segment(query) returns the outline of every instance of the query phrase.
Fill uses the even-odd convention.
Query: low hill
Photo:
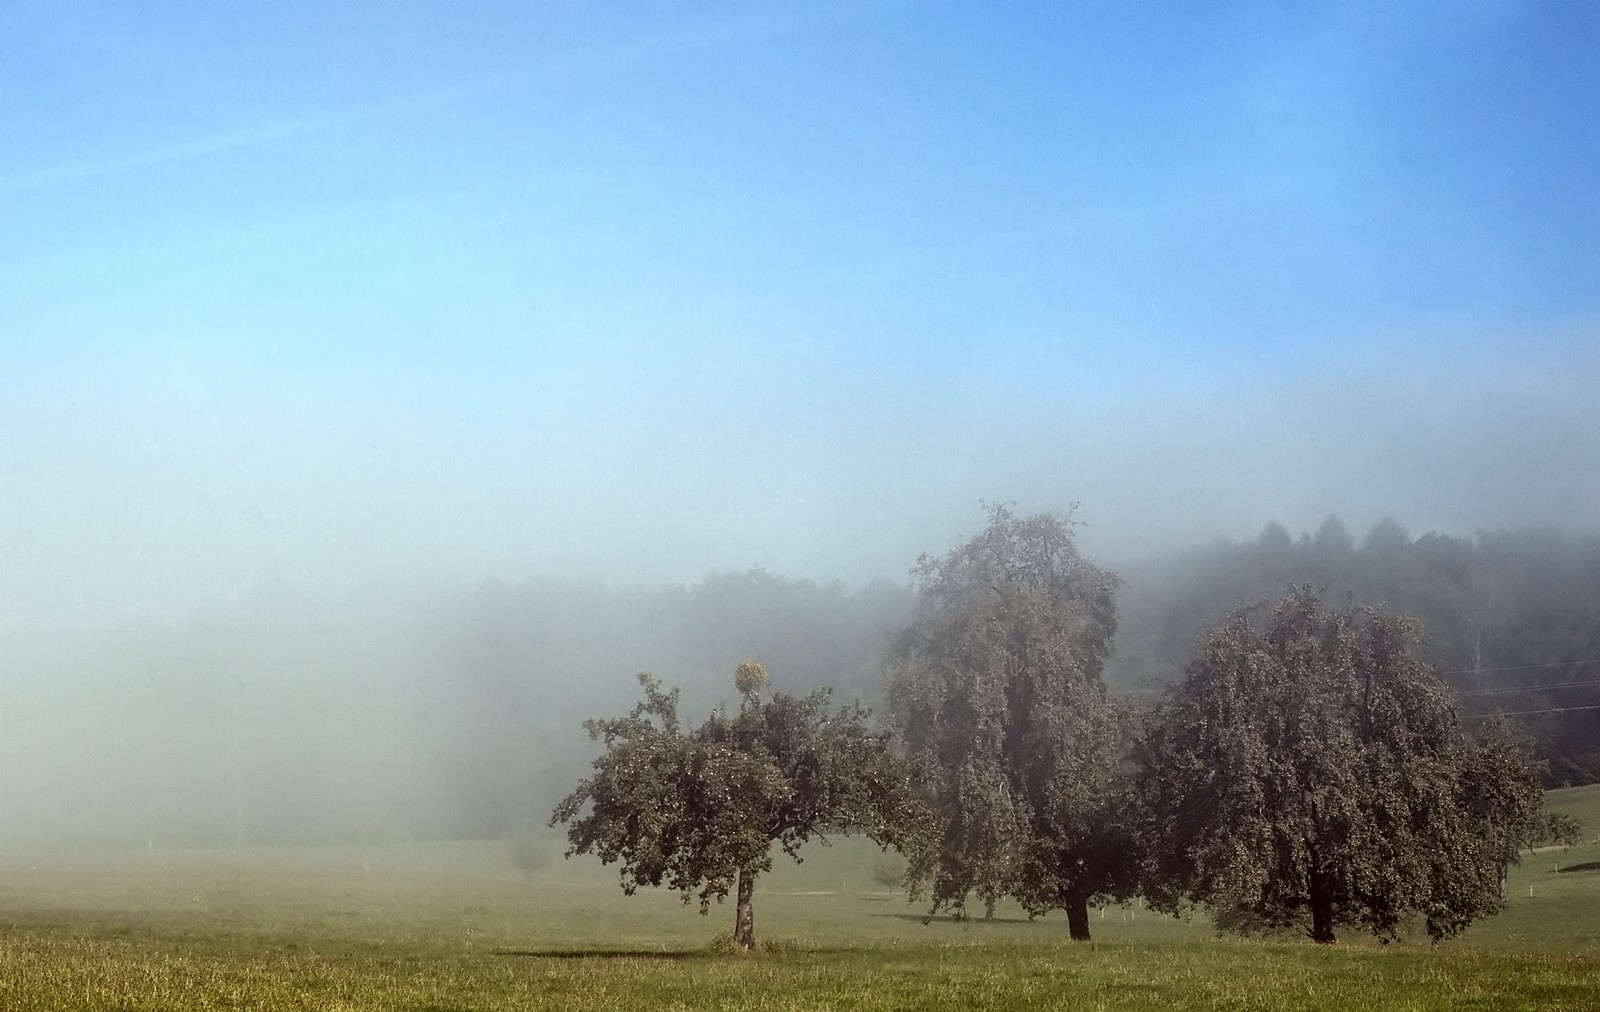
[[[1552,813],[1567,815],[1579,821],[1583,828],[1582,839],[1586,842],[1600,842],[1600,783],[1585,786],[1552,790],[1546,793],[1546,809]]]

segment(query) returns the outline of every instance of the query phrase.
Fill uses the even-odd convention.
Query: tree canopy
[[[1120,764],[1126,717],[1108,697],[1100,675],[1116,629],[1114,576],[1079,555],[1070,519],[1049,513],[1020,518],[1004,505],[990,506],[988,528],[942,558],[923,557],[914,573],[918,597],[913,621],[894,641],[887,657],[889,709],[932,815],[931,831],[909,842],[907,878],[915,891],[927,890],[934,910],[947,907],[964,916],[966,899],[974,893],[990,908],[1000,896],[1013,895],[1032,913],[1066,909],[1073,938],[1088,938],[1087,904],[1096,897],[1121,896],[1131,887],[1133,863],[1124,802],[1132,792]]]
[[[550,824],[568,823],[569,855],[594,853],[607,865],[617,861],[623,891],[663,885],[699,899],[702,912],[737,888],[734,941],[744,949],[754,947],[753,888],[758,875],[770,869],[772,843],[797,860],[800,844],[828,832],[860,829],[879,842],[890,843],[910,820],[908,778],[883,737],[869,728],[867,711],[854,705],[832,710],[828,689],[800,697],[777,692],[763,698],[769,680],[763,665],[747,659],[738,666],[734,680],[742,702],[734,714],[718,706],[701,726],[685,731],[678,718],[678,690],[667,691],[649,674],[638,675],[645,697],[627,717],[586,721],[585,730],[605,747],[589,775],[554,809]]]
[[[1142,748],[1151,899],[1174,912],[1188,901],[1208,904],[1222,924],[1301,929],[1317,942],[1330,942],[1341,925],[1366,929],[1381,938],[1395,938],[1410,917],[1421,917],[1434,940],[1450,937],[1500,906],[1502,872],[1537,818],[1542,802],[1536,767],[1516,742],[1493,727],[1476,744],[1464,733],[1448,686],[1418,658],[1415,622],[1379,608],[1325,609],[1316,591],[1301,586],[1274,605],[1262,626],[1249,608],[1231,614],[1207,633],[1199,656],[1160,708]]]

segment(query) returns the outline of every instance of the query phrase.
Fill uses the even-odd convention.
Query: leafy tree
[[[1065,908],[1073,939],[1088,939],[1088,904],[1097,898],[1122,898],[1132,886],[1131,842],[1122,816],[1129,793],[1121,763],[1125,718],[1108,697],[1100,676],[1115,632],[1115,577],[1078,554],[1070,519],[1048,513],[1025,518],[1000,505],[990,507],[988,529],[939,559],[923,556],[914,572],[919,601],[911,624],[893,642],[887,660],[890,710],[932,814],[932,830],[908,842],[908,883],[930,894],[934,912],[944,906],[964,917],[967,897],[975,893],[991,912],[998,897],[1013,895],[1033,914]]]
[[[736,887],[735,943],[746,950],[754,947],[753,891],[757,875],[770,869],[773,842],[798,862],[798,848],[811,837],[858,827],[881,844],[896,840],[912,814],[906,775],[882,736],[869,729],[867,711],[853,705],[832,711],[827,689],[800,698],[779,692],[762,699],[769,679],[763,665],[747,659],[736,668],[735,683],[742,701],[732,715],[719,706],[701,726],[685,731],[677,717],[678,690],[665,691],[648,673],[638,676],[646,698],[625,718],[586,721],[589,737],[604,743],[605,750],[593,763],[594,772],[556,806],[550,824],[568,823],[569,855],[595,853],[606,865],[617,861],[623,890],[630,895],[640,886],[667,886],[681,892],[686,903],[697,894],[703,914]]]
[[[902,858],[886,854],[874,862],[871,878],[874,883],[891,888],[899,886],[904,881],[905,863]]]
[[[1522,728],[1497,715],[1484,721],[1465,759],[1466,798],[1474,827],[1496,869],[1497,897],[1503,900],[1509,866],[1519,863],[1521,850],[1541,845],[1546,837],[1564,838],[1569,827],[1557,817],[1543,815],[1543,791],[1536,788],[1543,765],[1530,758],[1530,738]]]
[[[1184,682],[1173,689],[1155,717],[1142,749],[1152,901],[1173,912],[1189,901],[1209,904],[1222,924],[1302,929],[1316,942],[1332,942],[1338,926],[1361,927],[1384,939],[1396,937],[1406,919],[1419,914],[1436,941],[1499,909],[1499,876],[1542,804],[1535,765],[1509,736],[1495,732],[1474,745],[1463,732],[1448,686],[1417,658],[1415,622],[1378,608],[1325,611],[1315,590],[1302,586],[1281,599],[1260,627],[1249,609],[1236,612],[1211,629]]]

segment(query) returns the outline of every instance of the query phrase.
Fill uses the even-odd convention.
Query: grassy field
[[[1513,875],[1507,911],[1437,948],[1418,940],[1387,948],[1353,937],[1333,947],[1217,938],[1205,921],[1179,922],[1135,908],[1096,912],[1093,944],[1070,945],[1061,918],[1031,921],[1008,909],[993,922],[923,921],[922,909],[872,881],[877,852],[857,839],[776,870],[757,891],[757,928],[770,948],[751,957],[725,953],[710,943],[730,927],[731,909],[715,906],[707,919],[669,893],[622,896],[610,871],[591,863],[557,861],[530,878],[515,870],[504,846],[486,844],[8,857],[0,867],[0,1010],[70,1009],[400,1009],[433,1010],[704,1008],[1463,1009],[1600,1009],[1600,845],[1528,855]],[[1600,825],[1600,786],[1554,793],[1550,807],[1580,817],[1591,840]]]

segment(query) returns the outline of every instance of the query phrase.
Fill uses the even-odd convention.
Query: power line
[[[1466,674],[1476,674],[1493,672],[1549,668],[1600,663],[1599,659],[1568,661],[1493,667],[1483,667],[1440,672],[1444,676]]]
[[[1572,681],[1534,685],[1512,686],[1481,689],[1463,691],[1457,694],[1464,697],[1471,696],[1499,694],[1517,692],[1532,692],[1550,689],[1559,689],[1600,685],[1600,679],[1590,679],[1592,680]]]
[[[1464,697],[1596,686],[1600,686],[1600,679],[1589,679],[1553,683],[1496,687],[1458,691],[1457,696]],[[1600,659],[1590,659],[1547,663],[1479,668],[1440,672],[1442,676],[1553,668],[1600,663]],[[1166,687],[1158,688],[1138,688],[1109,691],[1110,696],[1122,698],[1163,694]],[[1530,713],[1560,711],[1520,711]]]
[[[1515,693],[1530,693],[1549,690],[1600,686],[1600,679],[1582,680],[1540,684],[1494,687],[1482,689],[1464,690],[1457,693],[1460,698]],[[1114,691],[1107,693],[1116,698],[1127,698],[1141,696],[1160,695],[1165,689],[1152,688]]]
[[[1464,719],[1478,719],[1493,716],[1515,716],[1560,713],[1575,711],[1581,711],[1600,710],[1600,704],[1592,705],[1518,711],[1494,711],[1482,713],[1464,715]]]

